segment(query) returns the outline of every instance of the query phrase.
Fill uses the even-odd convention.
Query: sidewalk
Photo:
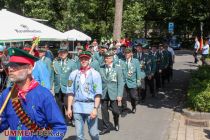
[[[174,117],[170,126],[169,134],[168,139],[169,140],[209,140],[210,138],[210,130],[209,121],[197,120],[191,120],[187,118],[181,114],[177,112],[175,112]],[[186,125],[186,123],[187,121],[192,123]],[[205,127],[205,125],[207,126],[209,127]]]

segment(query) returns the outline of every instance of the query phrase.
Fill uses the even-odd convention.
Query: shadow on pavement
[[[75,136],[70,136],[67,138],[63,140],[76,140],[77,137]]]
[[[204,131],[206,135],[205,137],[208,139],[210,139],[210,130],[206,129],[204,129]]]
[[[173,73],[174,73],[173,80],[172,80],[168,83],[166,82],[165,88],[158,91],[158,93],[156,90],[156,97],[154,98],[152,98],[149,92],[149,88],[147,91],[147,96],[145,102],[140,105],[147,106],[150,108],[170,108],[174,110],[175,111],[181,111],[181,109],[183,106],[182,102],[186,97],[187,89],[189,82],[190,77],[190,73],[192,70],[187,69],[183,69],[181,70],[174,70]]]

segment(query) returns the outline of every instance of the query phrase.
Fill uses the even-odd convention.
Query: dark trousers
[[[193,53],[194,57],[194,63],[197,63],[198,62],[197,53],[195,49],[194,51],[194,55]]]
[[[123,97],[121,103],[121,110],[122,112],[126,110],[127,108],[127,93],[125,87],[124,88],[123,93]]]
[[[138,101],[138,95],[137,88],[130,88],[126,85],[125,84],[125,88],[124,92],[126,92],[129,96],[131,100],[131,104],[133,108],[136,108],[136,105]]]
[[[66,108],[67,110],[67,105],[65,105],[65,98],[66,94],[64,92],[63,94],[61,90],[60,89],[59,93],[55,93],[55,98],[58,105],[62,113],[64,118],[66,118],[66,122],[68,119],[64,116],[66,116],[65,113]],[[71,123],[74,119],[74,118],[73,116],[70,120]]]
[[[142,94],[142,100],[145,100],[146,96],[147,88],[147,86],[149,86],[150,92],[152,95],[152,96],[156,95],[154,93],[154,77],[153,77],[150,79],[148,79],[147,75],[145,78],[145,89],[142,93],[141,96]]]
[[[165,82],[168,78],[167,79],[168,73],[167,67],[166,69],[163,69],[161,74],[161,78],[162,82],[161,80],[162,84],[162,88],[166,87],[165,86]]]
[[[6,88],[7,84],[7,78],[8,78],[5,71],[1,71],[3,72],[0,72],[0,92],[1,92]]]
[[[145,84],[145,89],[147,92],[147,84],[149,86],[150,92],[153,96],[154,93],[154,77],[153,77],[150,79],[149,80],[147,76],[146,75]]]
[[[103,125],[104,129],[110,129],[109,117],[109,113],[108,110],[110,106],[113,116],[115,126],[116,125],[120,124],[119,123],[119,117],[120,111],[118,107],[117,101],[116,100],[102,99],[101,102],[101,109],[102,115]]]
[[[168,66],[167,71],[167,79],[169,82],[171,78],[172,80],[173,76],[173,65],[169,65],[171,66]]]
[[[157,71],[154,76],[156,85],[156,89],[162,88],[161,87],[161,73],[160,75],[159,71]]]
[[[55,98],[58,105],[60,109],[64,116],[65,116],[65,105],[64,104],[65,94],[63,93],[62,92],[60,89],[59,93],[55,93]]]

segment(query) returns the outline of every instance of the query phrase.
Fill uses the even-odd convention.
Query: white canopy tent
[[[0,41],[5,42],[10,42],[27,41],[31,41],[33,37],[40,37],[40,40],[43,41],[60,41],[67,40],[67,39],[63,33],[45,25],[35,21],[29,18],[21,16],[17,14],[10,12],[5,9],[2,9],[0,12],[0,20],[1,18],[0,27]]]
[[[90,37],[87,35],[81,32],[74,29],[73,29],[71,30],[70,30],[64,33],[68,40],[71,41],[91,41],[91,37]]]
[[[73,29],[71,30],[70,30],[64,33],[67,38],[69,41],[73,41],[73,50],[75,50],[74,45],[74,41],[91,41],[91,37],[90,37],[87,35],[77,30]]]

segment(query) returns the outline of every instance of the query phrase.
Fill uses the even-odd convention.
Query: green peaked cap
[[[113,54],[115,53],[111,50],[108,50],[108,51],[104,53],[104,57],[107,57],[115,55]]]
[[[148,44],[144,44],[143,46],[142,44],[142,48],[147,49],[149,49],[149,45]]]
[[[25,51],[18,48],[8,48],[8,55],[11,56],[18,56],[27,57],[33,59],[34,61],[38,61],[40,59],[32,55]]]
[[[132,52],[132,48],[129,47],[125,49],[125,53],[129,53]]]
[[[82,51],[79,55],[79,57],[87,56],[90,57],[92,56],[92,53],[89,51]]]

